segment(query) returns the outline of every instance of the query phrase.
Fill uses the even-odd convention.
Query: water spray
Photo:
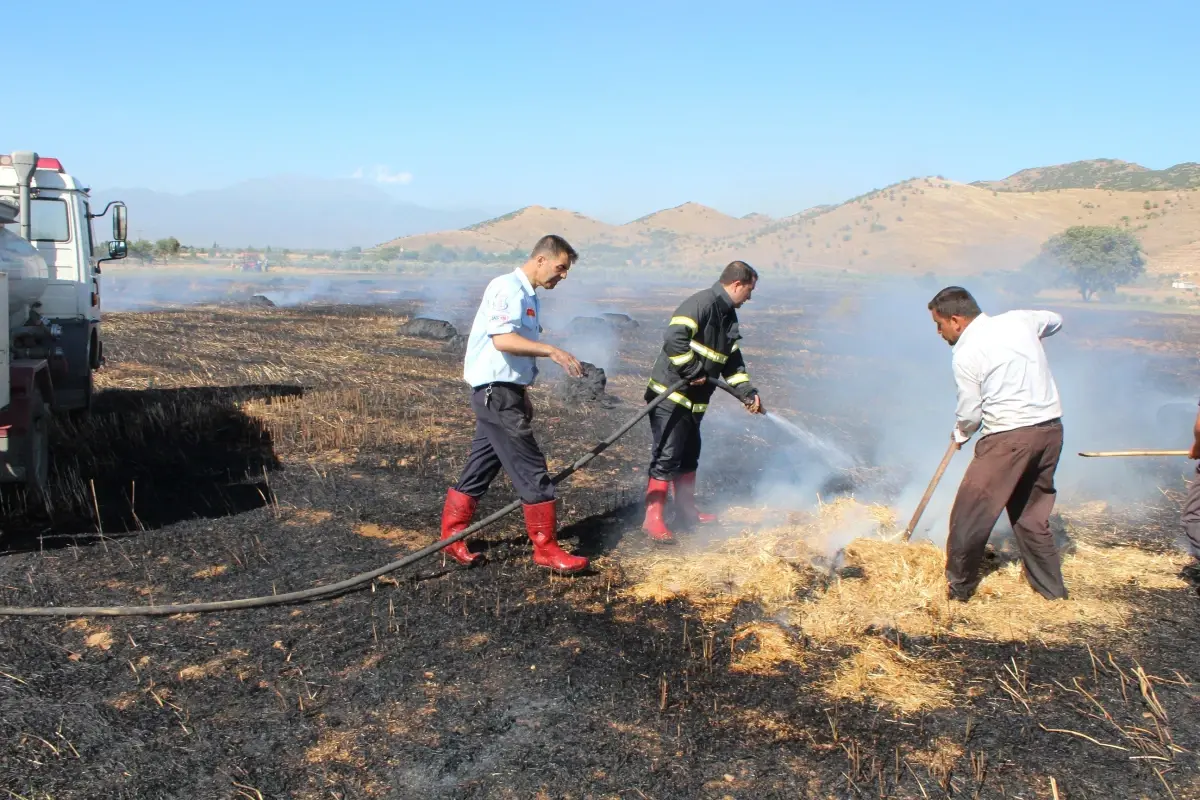
[[[813,450],[820,454],[827,465],[834,469],[847,470],[860,466],[858,459],[852,456],[834,444],[821,437],[810,430],[794,423],[772,412],[765,412],[764,416],[788,433],[794,438],[806,444]]]

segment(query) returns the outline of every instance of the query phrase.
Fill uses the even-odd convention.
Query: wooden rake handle
[[[1143,457],[1166,456],[1189,456],[1189,450],[1128,450],[1121,451],[1079,452],[1079,456],[1092,458],[1103,457]]]
[[[903,535],[903,541],[908,543],[918,522],[945,472],[953,456],[959,448],[958,444],[952,439],[939,465]]]

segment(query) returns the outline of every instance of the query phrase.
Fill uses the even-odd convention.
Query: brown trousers
[[[1185,501],[1182,521],[1185,531],[1189,551],[1196,559],[1200,559],[1200,465],[1197,465],[1196,475],[1192,481]]]
[[[1060,556],[1049,528],[1049,519],[1055,500],[1054,476],[1063,445],[1063,427],[1058,420],[985,436],[976,443],[975,453],[960,486],[950,515],[946,570],[950,591],[958,599],[968,599],[980,583],[980,568],[990,534],[1002,511],[1007,510],[1024,566],[1025,577],[1036,592],[1049,599],[1063,599],[1068,596],[1062,577]]]

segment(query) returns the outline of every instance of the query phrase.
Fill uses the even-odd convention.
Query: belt
[[[526,385],[506,382],[493,382],[472,387],[474,392],[495,387],[499,387],[506,388],[519,393],[524,393],[528,387]]]
[[[980,437],[980,441],[987,438],[994,436],[1015,433],[1024,430],[1061,426],[1061,417],[1044,421],[996,432],[990,433]]]

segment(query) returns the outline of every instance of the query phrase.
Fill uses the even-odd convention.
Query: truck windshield
[[[36,198],[31,201],[30,223],[31,227],[31,239],[35,241],[66,242],[70,240],[70,228],[66,201],[59,199],[50,199]]]

